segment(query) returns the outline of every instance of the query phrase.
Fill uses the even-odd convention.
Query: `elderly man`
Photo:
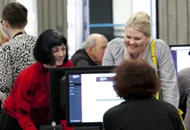
[[[75,67],[76,66],[93,66],[100,65],[102,64],[102,60],[105,50],[107,46],[108,41],[106,37],[100,34],[98,34],[94,33],[96,34],[91,34],[84,43],[83,49],[81,49],[77,50],[75,54],[73,55],[71,59]]]

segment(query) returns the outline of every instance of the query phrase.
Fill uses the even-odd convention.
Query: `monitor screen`
[[[65,71],[71,70],[75,71],[80,70],[86,70],[96,69],[98,70],[105,69],[105,68],[110,70],[114,67],[112,66],[102,66],[104,67],[98,66],[95,66],[91,67],[77,67],[59,68],[53,68],[49,69],[50,73],[50,120],[57,121],[64,120],[66,119],[65,102],[66,102],[65,95],[65,90],[64,85],[62,85],[62,79],[64,79],[65,73]]]
[[[70,71],[66,72],[66,83],[68,90],[68,97],[67,95],[68,100],[67,105],[68,109],[67,116],[67,124],[72,126],[83,125],[87,125],[85,126],[92,125],[101,125],[103,120],[103,116],[106,111],[112,107],[117,105],[121,103],[124,99],[119,98],[114,90],[113,86],[113,82],[112,80],[115,75],[115,73],[114,73],[109,70],[100,72],[91,70],[92,71],[88,71],[74,72]]]
[[[170,45],[171,50],[173,59],[174,60],[174,64],[177,72],[178,72],[183,69],[189,67],[190,67],[190,45]]]

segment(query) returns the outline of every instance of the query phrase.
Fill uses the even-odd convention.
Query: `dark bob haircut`
[[[68,50],[67,41],[65,37],[61,34],[56,31],[57,30],[51,29],[47,29],[49,30],[46,30],[40,34],[37,40],[36,44],[34,48],[33,55],[34,53],[34,57],[37,61],[43,63],[41,64],[55,65],[55,59],[53,55],[52,48],[55,46],[65,45],[66,47],[66,55],[64,59],[63,63],[67,63],[68,59]]]
[[[160,82],[154,69],[148,64],[144,61],[139,59],[138,60],[128,61],[126,61],[122,64],[114,69],[115,73],[116,71],[116,75],[113,79],[114,83],[115,81],[114,88],[119,96],[125,100],[135,98],[151,97],[152,96],[160,89]]]
[[[27,8],[23,5],[17,2],[14,2],[7,4],[4,8],[2,12],[2,18],[3,20],[7,20],[11,27],[14,28],[18,28],[20,29],[25,27],[27,23],[27,18],[28,12]]]

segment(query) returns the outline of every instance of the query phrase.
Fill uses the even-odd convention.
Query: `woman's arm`
[[[124,59],[124,40],[119,38],[116,38],[114,39],[109,42],[104,54],[102,64],[104,66],[108,66],[117,65],[121,64],[121,63]]]
[[[156,40],[156,45],[155,43],[156,51],[157,54],[156,54],[158,61],[158,75],[160,79],[161,83],[161,90],[163,100],[170,103],[176,107],[177,108],[178,108],[179,102],[179,91],[177,81],[177,77],[171,52],[169,47],[168,44],[161,40]]]
[[[19,82],[17,87],[18,87],[17,92],[17,118],[20,125],[23,130],[37,130],[35,126],[30,117],[30,113],[32,98],[34,91],[34,84],[31,80],[30,78],[26,78],[26,75],[21,75],[20,78]]]

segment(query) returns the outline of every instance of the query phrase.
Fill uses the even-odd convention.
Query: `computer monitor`
[[[174,63],[177,73],[178,72],[183,69],[189,67],[190,67],[190,45],[170,45],[170,47]]]
[[[66,119],[65,114],[65,107],[60,105],[60,101],[61,95],[60,96],[61,84],[61,80],[64,75],[65,75],[65,70],[67,69],[71,69],[69,68],[51,68],[49,69],[50,75],[50,120],[53,121],[57,121],[64,120]]]
[[[103,116],[106,111],[112,107],[117,105],[124,101],[122,100],[124,99],[119,98],[114,90],[113,86],[113,82],[112,80],[115,75],[115,73],[113,73],[111,69],[91,70],[82,70],[74,71],[70,70],[65,72],[65,85],[67,89],[66,91],[67,93],[67,101],[66,105],[67,111],[66,119],[67,121],[67,125],[72,126],[102,126]]]
[[[51,121],[55,121],[57,122],[61,120],[65,120],[66,118],[65,103],[66,101],[64,91],[64,85],[61,85],[61,80],[64,79],[65,73],[65,71],[72,69],[73,70],[84,70],[89,69],[87,70],[96,69],[100,69],[107,68],[111,69],[114,67],[112,66],[94,66],[92,67],[77,67],[59,68],[53,68],[49,69],[50,75],[50,119]]]

